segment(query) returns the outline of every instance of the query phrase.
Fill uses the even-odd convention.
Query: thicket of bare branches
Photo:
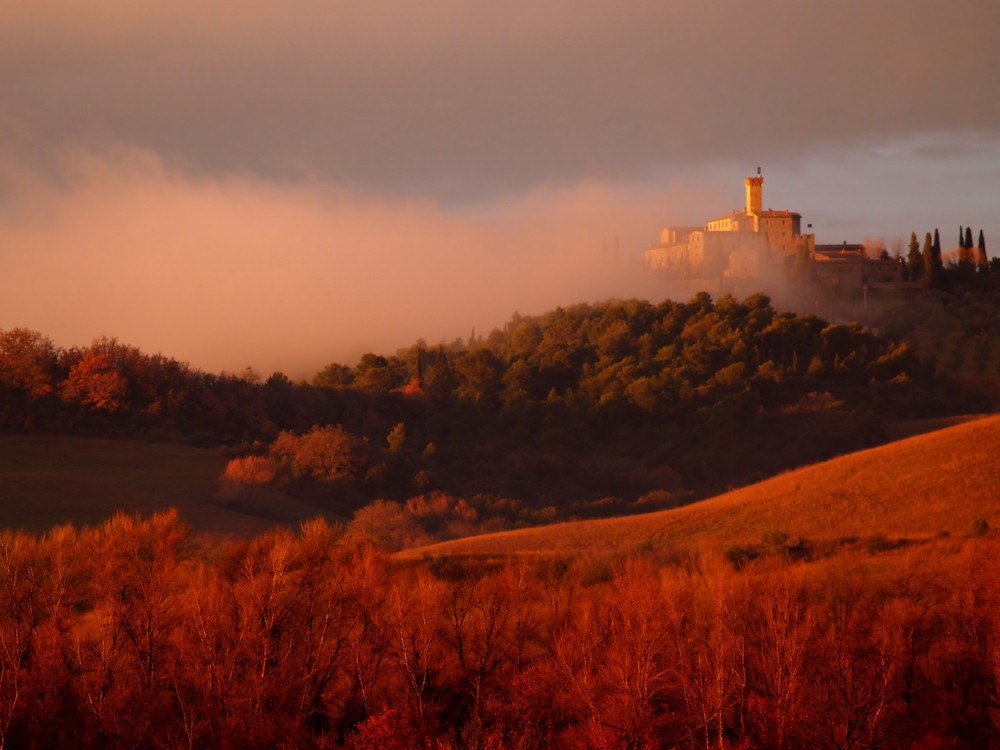
[[[645,559],[628,559],[607,567],[516,561],[473,567],[445,562],[400,563],[371,548],[349,546],[340,531],[317,519],[297,532],[275,531],[210,554],[195,553],[181,521],[170,512],[147,519],[119,515],[93,530],[58,528],[39,538],[19,532],[0,533],[0,747],[223,748],[507,748],[768,748],[981,747],[997,738],[1000,604],[992,584],[1000,570],[1000,543],[989,535],[962,543],[943,540],[933,567],[922,557],[793,563],[779,555],[762,557],[737,570],[722,556],[694,555],[662,568]]]

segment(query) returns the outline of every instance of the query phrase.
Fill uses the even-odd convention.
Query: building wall
[[[665,271],[675,277],[699,277],[741,281],[768,278],[786,278],[794,283],[807,283],[808,278],[832,291],[859,290],[864,284],[895,283],[902,280],[902,266],[892,261],[868,260],[862,245],[816,246],[814,234],[801,234],[801,215],[792,211],[762,210],[763,176],[745,178],[746,208],[709,220],[704,227],[665,227],[661,233],[660,242],[645,251],[647,268]],[[811,270],[802,272],[803,265]]]
[[[772,253],[777,258],[783,258],[795,253],[800,235],[800,216],[789,212],[777,212],[779,215],[765,215],[760,218],[761,232],[767,234]]]
[[[661,231],[660,240],[660,245],[679,244],[687,243],[691,234],[702,229],[701,227],[666,227]]]

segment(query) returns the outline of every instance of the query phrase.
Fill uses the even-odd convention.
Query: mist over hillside
[[[619,298],[686,300],[706,287],[699,282],[671,280],[643,269],[642,255],[666,224],[699,224],[741,203],[729,170],[713,164],[698,170],[658,172],[654,181],[583,180],[570,184],[540,185],[522,194],[502,196],[455,207],[424,198],[377,195],[332,182],[271,182],[246,174],[193,174],[145,149],[124,146],[98,151],[67,149],[52,155],[54,174],[12,161],[0,162],[0,181],[7,199],[0,208],[0,248],[9,258],[0,282],[0,325],[43,331],[62,347],[83,346],[100,336],[114,336],[152,352],[165,353],[206,371],[240,372],[249,366],[266,376],[278,370],[297,380],[308,377],[331,360],[354,364],[365,352],[392,353],[420,338],[435,344],[502,326],[512,313],[541,314],[554,307]],[[778,167],[771,181],[774,204],[800,210],[813,219],[800,197],[810,195],[802,176]],[[816,221],[817,236],[828,241],[858,240],[874,232],[874,220],[844,228]],[[803,312],[817,312],[811,300],[801,301],[775,280],[738,292],[740,297],[760,290]],[[928,227],[890,224],[886,241]],[[950,214],[934,213],[935,224],[948,225]]]

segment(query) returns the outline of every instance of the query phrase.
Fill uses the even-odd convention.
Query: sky
[[[502,326],[514,312],[534,314],[572,303],[636,296],[657,301],[673,291],[641,267],[642,252],[666,225],[696,225],[744,205],[743,178],[763,168],[765,207],[798,211],[821,243],[903,238],[939,227],[946,246],[964,225],[984,230],[990,255],[1000,249],[1000,4],[991,0],[757,0],[523,1],[492,3],[428,0],[421,3],[324,0],[98,0],[14,0],[0,4],[0,327],[31,327],[66,348],[106,335],[212,372],[277,371],[305,379],[332,361],[353,365],[367,351],[391,353],[422,338],[433,344]]]

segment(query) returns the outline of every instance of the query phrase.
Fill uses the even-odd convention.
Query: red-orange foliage
[[[0,743],[9,747],[373,748],[728,748],[982,747],[998,737],[1000,602],[993,583],[1000,568],[1000,540],[990,536],[940,550],[937,567],[915,554],[874,575],[868,558],[823,564],[820,572],[771,557],[734,571],[723,559],[703,554],[664,568],[636,558],[617,563],[603,582],[584,584],[583,568],[513,563],[480,569],[396,564],[379,552],[348,546],[339,531],[320,520],[231,545],[209,559],[193,557],[176,513],[146,519],[120,515],[92,530],[57,529],[42,539],[11,531],[0,533]]]
[[[266,484],[274,481],[277,477],[279,468],[277,462],[271,457],[251,455],[232,459],[228,462],[221,479],[225,481],[247,484]]]
[[[27,392],[32,398],[40,398],[52,394],[54,390],[54,371],[57,357],[55,348],[52,342],[38,333],[24,328],[17,328],[4,331],[0,329],[0,385]]]
[[[271,445],[271,452],[274,457],[287,466],[294,477],[306,477],[325,482],[331,482],[352,478],[361,466],[357,439],[340,426],[314,426],[308,433],[297,435],[289,431],[282,432]]]
[[[62,386],[62,396],[69,401],[73,401],[96,410],[114,412],[122,406],[126,396],[128,383],[125,377],[117,368],[109,354],[90,348],[70,369],[69,374]]]

